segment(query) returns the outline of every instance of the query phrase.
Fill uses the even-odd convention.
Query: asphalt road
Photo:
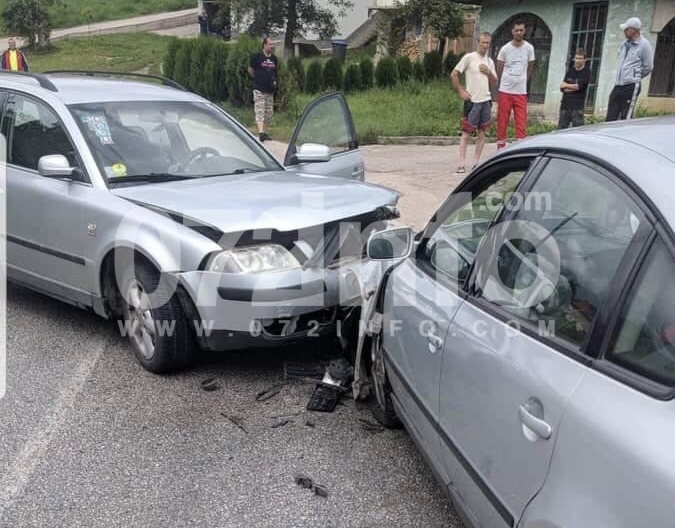
[[[181,526],[256,527],[458,527],[462,526],[405,431],[371,430],[358,419],[373,421],[368,410],[346,398],[334,413],[307,413],[305,407],[313,388],[296,381],[286,384],[278,395],[264,403],[256,401],[256,394],[282,380],[284,361],[324,361],[336,353],[326,342],[311,342],[305,347],[202,356],[193,369],[176,376],[155,376],[141,369],[113,323],[10,284],[7,296],[7,394],[0,401],[0,527],[177,527]],[[401,189],[403,219],[419,228],[459,179],[451,174],[456,148],[422,147],[417,151],[400,147],[370,147],[365,153],[369,180]],[[296,485],[293,478],[301,472],[329,490],[326,499]],[[202,380],[215,377],[220,389],[209,393],[201,389]],[[234,418],[245,431],[223,415]],[[289,423],[273,429],[283,419]],[[309,417],[315,427],[304,424]]]

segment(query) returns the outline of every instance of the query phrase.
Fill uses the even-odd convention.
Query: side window
[[[657,243],[651,250],[642,268],[641,276],[634,286],[619,319],[618,330],[605,356],[607,360],[652,380],[671,387],[675,386],[675,283],[669,279],[675,275],[675,261],[662,243]]]
[[[8,160],[12,164],[29,169],[37,170],[39,160],[43,155],[60,154],[66,156],[73,167],[77,164],[77,158],[73,147],[60,121],[53,111],[43,104],[35,100],[16,94],[12,99],[12,103],[7,112],[9,141]]]
[[[521,170],[510,171],[500,176],[472,198],[469,202],[450,213],[428,240],[424,250],[424,257],[434,269],[454,282],[462,285],[466,280],[481,240],[503,207],[505,202],[519,185],[527,169],[527,165]]]
[[[518,210],[515,219],[496,233],[492,246],[498,254],[479,271],[478,283],[485,298],[498,305],[517,318],[532,323],[547,332],[580,348],[588,332],[595,315],[608,298],[609,288],[629,246],[640,226],[646,222],[638,207],[618,186],[594,169],[572,161],[552,159]]]
[[[350,150],[351,135],[345,115],[345,110],[340,100],[336,96],[321,102],[311,109],[304,119],[302,123],[295,143],[298,147],[305,143],[316,143],[329,146],[331,155]]]

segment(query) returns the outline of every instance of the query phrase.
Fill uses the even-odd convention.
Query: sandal
[[[466,172],[465,170],[465,166],[464,165],[460,165],[456,170],[456,174],[462,174]]]

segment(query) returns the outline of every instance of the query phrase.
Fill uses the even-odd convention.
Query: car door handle
[[[549,439],[552,434],[552,428],[548,423],[530,413],[525,405],[521,405],[519,409],[519,417],[521,422],[527,427],[540,437],[544,439]]]
[[[354,168],[352,172],[352,178],[360,178],[363,172],[363,170],[359,167],[358,166]]]
[[[443,340],[438,336],[429,332],[426,337],[429,344],[429,348],[432,353],[434,353],[443,346]]]

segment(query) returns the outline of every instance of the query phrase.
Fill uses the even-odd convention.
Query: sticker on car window
[[[126,164],[120,163],[116,163],[112,165],[104,167],[107,176],[110,178],[120,177],[127,176],[128,173]]]
[[[101,144],[108,145],[114,144],[107,121],[104,115],[90,115],[88,116],[82,116],[81,119],[96,136],[99,140]]]

